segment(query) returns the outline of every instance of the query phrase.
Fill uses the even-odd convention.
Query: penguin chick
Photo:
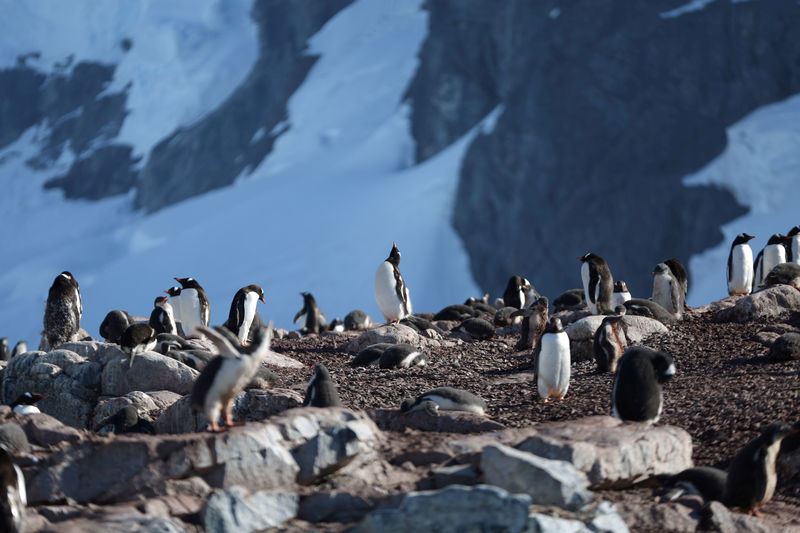
[[[444,335],[443,330],[430,321],[422,317],[415,315],[409,315],[409,316],[401,320],[400,323],[408,326],[417,331],[419,333],[424,335],[427,330],[432,330],[440,335]]]
[[[583,264],[581,268],[581,274],[585,295],[585,299],[591,313],[594,314],[611,314],[612,310],[611,303],[613,295],[613,279],[608,265],[604,259],[590,252],[578,258]]]
[[[263,358],[268,353],[273,333],[271,321],[267,328],[257,330],[253,338],[253,342],[247,347],[236,347],[237,338],[224,327],[218,327],[213,330],[201,325],[197,330],[211,341],[218,353],[203,369],[195,382],[191,394],[191,405],[197,411],[202,411],[209,421],[211,431],[218,432],[224,429],[217,424],[221,413],[224,417],[224,426],[241,425],[233,421],[233,402],[237,394],[242,391],[256,374]]]
[[[660,305],[669,312],[680,319],[682,315],[684,307],[684,298],[683,289],[680,283],[674,276],[668,266],[664,263],[659,263],[652,272],[654,276],[653,281],[653,287],[652,300]]]
[[[686,298],[688,295],[688,274],[682,263],[677,258],[671,258],[664,261],[670,270],[673,276],[677,281],[682,290],[683,298],[682,296],[683,306],[681,313],[687,309],[686,304]]]
[[[320,309],[311,293],[305,292],[300,293],[303,298],[303,306],[294,317],[294,323],[300,322],[300,331],[304,334],[313,333],[317,334],[327,329],[328,321],[324,314]]]
[[[113,425],[115,434],[140,433],[155,435],[156,431],[151,422],[139,416],[138,410],[136,406],[132,404],[128,404],[113,415],[105,419],[97,425],[99,429],[108,425]]]
[[[328,331],[337,333],[341,333],[345,331],[343,319],[337,317],[332,320],[328,327]]]
[[[524,310],[513,307],[504,307],[493,314],[493,324],[497,327],[503,327],[515,325],[521,323]]]
[[[452,330],[452,332],[466,338],[466,340],[487,340],[493,338],[496,332],[493,324],[481,318],[469,318],[465,320],[458,326]]]
[[[36,405],[37,402],[47,397],[46,395],[38,394],[33,394],[29,392],[24,392],[10,405],[15,413],[24,415],[40,413],[41,412]]]
[[[662,496],[661,501],[673,501],[685,494],[699,494],[706,501],[722,501],[727,480],[727,472],[713,467],[700,466],[687,469],[677,474],[669,476],[663,476],[660,480],[662,487],[669,490]]]
[[[631,299],[631,295],[629,291],[625,282],[621,280],[619,280],[614,283],[614,290],[612,298],[612,307],[615,309]]]
[[[25,529],[25,508],[27,504],[25,481],[21,470],[13,461],[12,456],[3,444],[0,444],[0,530],[9,533],[22,533]]]
[[[770,286],[782,284],[791,286],[800,291],[800,264],[792,262],[786,262],[777,265],[768,273],[764,280],[764,285]]]
[[[130,355],[129,367],[132,367],[134,359],[136,355],[147,351],[152,351],[156,345],[156,334],[153,328],[146,324],[141,323],[139,324],[134,324],[128,327],[123,334],[120,345],[123,352]]]
[[[506,307],[513,307],[517,309],[521,309],[527,306],[540,296],[539,295],[528,280],[518,275],[514,275],[509,280],[503,296],[503,300]]]
[[[378,365],[381,356],[385,350],[394,345],[390,343],[378,343],[368,346],[360,351],[349,364],[353,367],[357,367],[373,365]]]
[[[122,335],[127,328],[135,322],[132,317],[126,310],[112,310],[104,318],[99,328],[99,333],[105,340],[108,343],[120,344]]]
[[[477,317],[478,313],[473,307],[459,304],[453,304],[455,305],[450,305],[439,311],[434,317],[434,321],[462,321],[470,318]]]
[[[175,335],[177,335],[177,327],[174,315],[174,311],[166,296],[157,296],[154,302],[154,308],[151,313],[149,319],[149,324],[157,334],[165,333]]]
[[[400,344],[395,344],[387,348],[381,355],[379,361],[379,365],[380,369],[408,368],[412,366],[423,366],[427,364],[428,360],[424,352],[411,345],[402,343]]]
[[[616,308],[616,315],[607,316],[603,320],[601,324],[595,332],[593,342],[593,352],[599,372],[616,372],[618,362],[622,355],[627,345],[623,322],[623,318],[626,312],[626,308],[621,305]]]
[[[551,398],[561,400],[566,396],[569,385],[571,369],[571,361],[569,337],[563,328],[561,321],[558,317],[551,317],[548,321],[534,354],[534,363],[536,370],[537,389],[540,397],[547,403]]]
[[[439,387],[428,391],[420,395],[415,399],[406,399],[401,403],[401,412],[409,412],[426,408],[425,402],[432,402],[437,406],[435,411],[442,410],[464,411],[474,413],[484,416],[487,408],[486,401],[474,394],[467,391],[450,387]]]
[[[342,405],[336,388],[326,367],[321,364],[313,364],[314,374],[307,386],[303,406],[320,407],[338,407]]]
[[[547,324],[549,307],[547,297],[541,297],[524,309],[522,316],[522,330],[520,339],[514,348],[517,350],[530,350],[535,348],[538,344]]]
[[[73,339],[79,330],[82,313],[82,304],[78,284],[70,272],[64,271],[56,277],[50,288],[47,300],[43,324],[44,328],[44,334],[47,345],[51,350]]]
[[[347,314],[344,320],[345,329],[349,331],[363,331],[372,327],[373,323],[372,319],[368,314],[361,310],[356,309]]]
[[[661,384],[675,375],[675,367],[672,357],[667,353],[654,350],[641,346],[628,347],[618,363],[618,367],[614,379],[612,391],[612,412],[615,417],[624,420],[654,424],[659,420],[663,407],[663,400]]]
[[[240,345],[246,346],[250,341],[254,333],[258,329],[263,328],[263,322],[257,312],[257,305],[258,301],[266,303],[263,289],[258,285],[252,284],[241,288],[234,294],[227,321],[222,325],[236,336]]]
[[[395,242],[388,258],[379,266],[376,272],[374,282],[374,291],[377,304],[387,323],[397,324],[401,319],[413,313],[408,289],[399,270],[401,255]]]

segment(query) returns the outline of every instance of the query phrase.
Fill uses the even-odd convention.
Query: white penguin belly
[[[749,294],[752,288],[754,272],[753,271],[753,261],[752,250],[749,245],[738,245],[733,248],[731,259],[731,268],[730,279],[728,283],[729,294]]]
[[[775,245],[769,245],[764,249],[763,256],[761,274],[763,280],[775,266],[786,261],[785,249],[782,245],[779,244]]]
[[[631,296],[629,292],[625,291],[626,292],[614,292],[612,298],[612,309],[616,309],[616,307],[620,306],[624,306],[625,302],[630,300]]]
[[[413,351],[407,355],[404,359],[399,362],[399,368],[407,368],[412,365],[421,354],[419,351]],[[418,366],[424,366],[425,362],[421,361]]]
[[[247,340],[251,325],[254,319],[256,312],[256,308],[259,296],[254,292],[248,292],[245,298],[244,307],[244,317],[242,323],[239,328],[238,337],[240,344],[244,344]]]
[[[796,264],[800,264],[800,234],[796,234],[798,235],[793,236],[791,240],[791,255],[790,260]]]
[[[541,339],[541,350],[539,354],[538,369],[538,392],[542,398],[563,398],[567,393],[570,377],[570,366],[571,360],[570,355],[569,338],[565,331],[557,334],[544,334]]]
[[[654,275],[653,282],[653,292],[652,297],[653,301],[657,303],[672,314],[677,313],[672,298],[672,281],[669,276],[662,274]]]
[[[393,266],[387,262],[383,262],[378,268],[375,275],[374,286],[374,290],[377,303],[381,312],[387,321],[399,320],[405,317],[403,309],[403,304],[396,292],[396,284]]]
[[[581,267],[581,273],[582,281],[584,289],[585,296],[585,300],[590,312],[593,314],[597,314],[597,307],[590,297],[589,285],[590,279],[590,267],[588,262],[584,262]],[[594,298],[596,302],[597,295],[595,290]]]
[[[448,410],[472,412],[480,415],[484,415],[484,409],[477,405],[457,403],[450,399],[439,395],[425,395],[424,399],[430,400],[436,403],[441,410]]]
[[[181,296],[181,300],[183,315],[183,329],[186,336],[193,334],[198,327],[202,325],[202,319],[201,308],[199,299],[199,295],[196,289],[182,289]]]
[[[239,358],[225,358],[220,366],[208,392],[205,399],[204,405],[206,413],[213,412],[221,407],[222,399],[231,396],[245,369],[245,365],[243,360]]]
[[[760,503],[764,503],[770,500],[774,494],[777,482],[777,476],[775,473],[775,465],[778,453],[780,449],[780,441],[767,447],[765,461],[764,459],[766,484],[764,496]]]
[[[24,415],[37,414],[41,412],[37,406],[31,405],[18,405],[13,408],[13,410],[15,413]]]

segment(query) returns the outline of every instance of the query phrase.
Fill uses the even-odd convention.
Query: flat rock
[[[178,361],[155,352],[145,352],[136,356],[132,368],[128,357],[113,359],[106,364],[102,372],[101,393],[106,396],[122,396],[130,392],[135,391],[168,390],[183,395],[190,393],[195,380],[200,373]]]
[[[260,390],[247,390],[243,396],[236,402],[235,409],[236,415],[239,420],[251,421],[254,420],[261,420],[285,411],[302,405],[303,398],[300,394],[293,390],[287,389],[273,388],[268,391]]]
[[[374,507],[373,503],[363,497],[343,492],[316,492],[302,498],[298,509],[297,518],[313,523],[324,522],[354,522],[360,520]]]
[[[209,498],[203,514],[205,533],[250,533],[278,526],[296,515],[298,508],[298,495],[289,493],[260,491],[249,494],[240,487],[232,487],[228,489],[215,491]]]
[[[617,505],[619,514],[634,531],[641,530],[653,530],[680,533],[693,533],[699,529],[701,516],[698,510],[678,502],[669,502],[657,504],[643,504],[623,502]]]
[[[669,333],[667,327],[661,322],[652,318],[634,315],[625,315],[623,318],[623,323],[627,340],[629,344],[638,344],[651,335],[658,334]]]
[[[761,290],[738,300],[736,304],[732,307],[718,311],[714,316],[716,321],[727,322],[747,322],[776,317],[784,313],[800,311],[800,291],[788,285],[776,285]]]
[[[29,453],[31,449],[27,436],[19,424],[12,422],[0,424],[0,444],[12,454],[18,454]]]
[[[270,350],[265,355],[262,360],[262,364],[269,366],[281,368],[303,368],[304,366],[301,362],[290,357]]]
[[[409,344],[419,348],[425,348],[429,346],[435,347],[440,345],[438,341],[421,336],[412,328],[402,324],[396,325],[384,325],[365,332],[348,343],[344,345],[344,351],[351,353],[357,353],[369,346],[380,343],[397,344]]]

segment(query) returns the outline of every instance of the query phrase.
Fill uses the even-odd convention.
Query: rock
[[[270,350],[262,359],[262,363],[266,365],[281,368],[303,368],[304,366],[302,363],[290,357]]]
[[[661,322],[655,319],[636,315],[625,315],[623,318],[623,323],[626,339],[629,344],[640,344],[648,337],[655,334],[664,334],[669,332],[666,326]]]
[[[165,390],[160,390],[158,391],[149,391],[147,394],[152,400],[158,410],[162,411],[173,404],[181,398],[181,395],[171,391]]]
[[[788,285],[775,285],[759,291],[738,300],[735,306],[718,311],[714,316],[715,320],[722,322],[744,322],[755,321],[766,318],[776,317],[784,313],[800,311],[800,291]]]
[[[437,488],[443,488],[450,485],[458,485],[469,486],[478,484],[480,479],[479,473],[469,465],[452,465],[433,468],[431,472],[433,485]]]
[[[259,491],[249,495],[239,486],[227,489],[215,491],[209,498],[203,514],[203,519],[206,533],[250,533],[278,526],[284,522],[296,516],[298,508],[298,496],[294,494]]]
[[[178,434],[195,432],[200,431],[207,427],[208,421],[203,413],[194,411],[191,405],[190,395],[181,398],[165,409],[155,421],[154,425],[158,434]]]
[[[800,333],[789,332],[784,334],[777,338],[770,348],[767,356],[774,361],[800,360]]]
[[[750,516],[738,513],[732,513],[726,506],[716,501],[712,501],[702,509],[703,517],[702,525],[706,528],[721,533],[770,533],[778,530],[773,525],[765,520]]]
[[[352,461],[362,450],[358,436],[353,429],[345,426],[332,426],[322,431],[294,450],[293,455],[300,468],[297,479],[300,484],[311,484],[323,477],[340,469]]]
[[[761,344],[767,347],[771,347],[774,343],[780,336],[778,333],[767,331],[758,331],[752,338],[753,341]]]
[[[380,343],[397,344],[405,343],[421,348],[430,343],[436,342],[422,337],[412,328],[402,324],[398,325],[386,325],[367,331],[351,341],[344,346],[344,350],[350,353],[357,353],[369,346]],[[438,346],[438,341],[434,344]]]
[[[577,510],[589,503],[593,497],[592,493],[586,489],[587,481],[585,475],[577,470],[568,462],[543,458],[499,444],[485,447],[482,453],[480,465],[485,482],[502,488],[512,493],[523,493],[530,496],[533,504],[544,505],[556,505],[564,509]]]
[[[19,424],[12,422],[0,424],[0,444],[13,455],[30,453],[31,449],[27,436]]]
[[[362,497],[343,492],[317,492],[302,498],[297,515],[298,518],[312,523],[325,522],[354,522],[362,519],[367,512],[372,509],[373,504]]]
[[[572,363],[577,362],[590,360],[594,360],[593,345],[594,333],[600,325],[605,317],[602,315],[590,315],[576,321],[565,328],[565,330],[570,340],[570,354]]]
[[[528,533],[589,533],[592,531],[586,527],[584,523],[578,520],[562,518],[533,513],[529,517]]]
[[[195,380],[200,373],[178,361],[154,352],[145,352],[136,356],[132,368],[128,357],[113,359],[105,365],[102,372],[101,393],[107,396],[122,396],[133,391],[168,390],[183,395],[190,393]]]
[[[618,510],[625,523],[635,531],[642,530],[665,531],[673,532],[692,533],[698,530],[700,515],[697,510],[677,502],[671,502],[656,504],[646,504],[622,502],[618,504]]]
[[[79,441],[82,437],[82,433],[75,429],[44,413],[27,415],[20,419],[20,425],[25,432],[29,441],[37,445],[45,447],[55,445],[62,442],[69,442],[73,443]]]
[[[275,388],[268,391],[256,390],[249,390],[236,402],[235,407],[236,417],[240,420],[248,421],[261,420],[274,415],[302,405],[303,397],[295,391],[288,389],[281,389]]]
[[[111,343],[106,343],[99,341],[79,341],[62,344],[60,348],[74,352],[91,361],[97,362],[103,365],[116,358],[123,357],[127,357],[118,345]]]
[[[620,515],[616,506],[610,502],[602,501],[597,506],[595,510],[595,515],[589,524],[589,529],[594,532],[615,533],[628,533],[629,529],[626,523]]]
[[[479,433],[504,429],[503,425],[474,413],[451,411],[439,411],[438,416],[430,414],[423,409],[405,413],[395,410],[375,410],[374,416],[379,427],[395,431],[403,431],[407,428],[424,431],[451,433]]]

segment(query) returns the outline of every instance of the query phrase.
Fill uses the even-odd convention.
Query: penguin
[[[174,311],[166,296],[157,296],[154,302],[154,308],[151,313],[149,319],[149,324],[157,334],[165,333],[177,335],[177,327],[174,315]]]
[[[0,444],[0,531],[11,533],[20,533],[25,531],[25,508],[27,504],[25,481],[22,471],[13,461],[12,456],[4,444]]]
[[[44,317],[44,336],[49,349],[54,349],[64,343],[73,339],[80,329],[80,322],[83,310],[78,283],[70,272],[64,271],[56,277],[49,290]]]
[[[314,333],[318,333],[327,329],[328,321],[324,314],[320,309],[311,293],[305,292],[299,293],[303,298],[303,306],[294,317],[294,323],[300,322],[300,330],[303,334]]]
[[[177,278],[173,278],[181,284],[181,290],[179,296],[180,306],[180,316],[174,317],[181,322],[186,336],[192,336],[200,326],[208,327],[210,316],[210,305],[204,290],[196,280],[190,277],[184,278]],[[173,310],[177,313],[178,307]]]
[[[156,332],[150,325],[142,323],[138,323],[130,326],[126,329],[122,336],[120,344],[123,352],[127,353],[130,357],[129,367],[132,367],[135,356],[141,353],[154,350],[157,343],[156,338]]]
[[[585,292],[582,288],[580,289],[571,289],[566,291],[557,297],[554,301],[555,314],[561,311],[573,311],[580,310],[586,307]]]
[[[377,366],[381,356],[386,349],[394,345],[390,343],[378,343],[368,346],[360,351],[349,364],[353,367],[356,367],[373,365]]]
[[[782,284],[791,286],[800,291],[800,265],[793,262],[785,262],[775,266],[764,279],[764,284],[767,286]]]
[[[503,296],[503,300],[506,307],[512,307],[519,309],[526,307],[536,299],[539,295],[528,280],[518,275],[513,275],[509,280]]]
[[[661,501],[673,501],[685,494],[699,494],[706,501],[723,501],[725,486],[727,482],[727,472],[717,468],[704,466],[688,468],[674,475],[664,476],[659,476],[662,487],[670,489],[661,499]]]
[[[769,239],[766,246],[759,253],[755,261],[754,270],[755,271],[753,284],[754,288],[763,286],[764,279],[771,270],[778,264],[786,262],[786,251],[785,244],[787,241],[787,237],[781,234],[774,234]]]
[[[591,313],[593,314],[611,314],[612,311],[611,304],[613,293],[613,279],[609,267],[604,259],[590,252],[578,258],[583,264],[581,268],[581,274],[585,295],[585,299]]]
[[[787,260],[796,264],[800,264],[800,226],[794,226],[787,234],[788,241]]]
[[[466,300],[464,304],[465,305],[472,307],[479,312],[484,313],[490,314],[494,314],[498,309],[488,303],[489,294],[485,293],[483,297],[479,299],[471,297]]]
[[[676,370],[672,357],[667,353],[654,350],[641,346],[628,347],[618,363],[617,371],[614,378],[612,392],[612,414],[617,418],[627,421],[643,422],[649,424],[655,424],[659,419],[663,408],[662,383],[674,376]]]
[[[120,344],[122,335],[127,328],[134,323],[133,317],[126,310],[112,310],[104,318],[99,328],[100,335],[104,338],[107,343]]]
[[[561,320],[557,317],[551,317],[548,321],[535,353],[534,359],[536,367],[538,394],[547,403],[551,398],[560,400],[565,397],[569,386],[571,361],[569,337],[562,327]]]
[[[674,315],[679,319],[682,317],[684,306],[684,297],[683,288],[679,280],[675,278],[670,269],[665,263],[659,263],[652,272],[654,276],[653,281],[653,287],[652,300]]]
[[[467,340],[487,340],[493,338],[496,332],[493,324],[481,318],[473,317],[465,320],[451,331],[454,333],[459,334]]]
[[[525,308],[521,309],[514,307],[504,307],[493,313],[493,324],[497,327],[503,327],[515,325],[521,323],[523,314]]]
[[[682,290],[683,298],[682,296],[683,306],[681,313],[687,309],[686,304],[686,298],[688,295],[688,274],[682,263],[677,258],[671,258],[664,261],[670,270],[673,276],[677,281]]]
[[[428,408],[424,403],[431,402],[435,405],[434,412],[441,410],[464,411],[474,413],[482,416],[486,414],[487,406],[486,401],[474,394],[464,390],[450,387],[439,387],[428,391],[420,395],[415,399],[408,398],[403,401],[400,408],[401,412],[405,413]]]
[[[402,343],[400,344],[395,344],[387,348],[381,355],[379,361],[379,367],[382,369],[407,368],[414,366],[423,366],[427,364],[427,357],[425,353],[411,345]]]
[[[11,353],[8,345],[8,341],[7,337],[2,337],[4,338],[0,338],[0,361],[7,361],[11,358]]]
[[[655,319],[665,325],[671,325],[676,323],[677,319],[675,315],[669,312],[656,302],[638,298],[633,298],[624,303],[627,314],[634,316],[642,316]]]
[[[19,340],[15,345],[12,351],[11,356],[12,359],[27,352],[28,350],[27,346],[27,342],[23,340]]]
[[[336,387],[332,380],[328,370],[323,364],[313,364],[314,374],[307,386],[305,398],[302,405],[314,407],[338,407],[342,406]]]
[[[598,371],[602,373],[607,372],[615,373],[617,369],[617,365],[627,345],[624,329],[623,319],[626,313],[626,308],[623,306],[618,306],[615,310],[616,314],[604,318],[601,324],[595,332],[593,342],[593,352]]]
[[[328,326],[328,331],[337,333],[341,333],[345,331],[343,319],[336,317],[338,318],[334,318]]]
[[[115,434],[141,433],[155,435],[156,431],[151,422],[139,416],[138,410],[136,406],[132,404],[128,404],[113,415],[105,419],[97,425],[99,429],[111,424],[113,425]]]
[[[775,469],[776,459],[781,446],[781,441],[788,435],[798,430],[782,422],[774,422],[765,429],[763,433],[746,444],[734,457],[728,467],[723,503],[732,508],[741,508],[750,514],[761,516],[758,508],[771,499],[774,494],[777,481],[777,477]]]
[[[468,318],[477,317],[478,313],[473,307],[459,304],[453,304],[455,305],[450,305],[439,311],[434,317],[434,321],[462,321]]]
[[[376,272],[374,282],[374,292],[377,303],[387,323],[397,324],[400,320],[413,313],[408,289],[399,270],[401,255],[395,242],[388,258],[379,266]]]
[[[529,306],[524,309],[522,315],[522,329],[520,338],[515,347],[516,350],[532,350],[537,346],[548,322],[548,315],[549,303],[547,297],[540,297]]]
[[[619,280],[614,283],[614,290],[612,298],[612,306],[615,310],[619,306],[624,306],[625,302],[631,300],[631,295],[629,291],[625,282],[621,280]]]
[[[741,233],[733,241],[729,254],[727,264],[727,283],[729,295],[749,295],[753,287],[754,272],[753,265],[753,252],[748,242],[755,237],[746,233]]]
[[[214,432],[223,431],[225,427],[242,424],[233,422],[233,402],[236,397],[257,373],[263,358],[268,352],[273,333],[272,322],[265,328],[256,330],[251,344],[246,347],[236,347],[238,339],[224,327],[218,327],[212,330],[204,326],[199,326],[198,331],[209,339],[219,353],[207,363],[196,380],[191,393],[191,403],[194,410],[203,412],[209,421],[210,430]],[[224,427],[219,426],[218,421],[221,413],[224,419]]]
[[[246,346],[256,329],[263,327],[263,322],[257,312],[257,305],[258,301],[266,303],[263,290],[259,285],[252,284],[241,288],[236,292],[232,301],[227,321],[223,325],[237,337],[241,345]]]
[[[24,415],[41,413],[40,409],[36,405],[37,402],[47,397],[46,395],[38,394],[33,394],[29,392],[24,392],[10,405],[15,413]]]
[[[424,335],[427,330],[432,330],[440,335],[444,335],[444,331],[433,323],[425,318],[415,315],[410,315],[399,322],[411,328]]]
[[[371,317],[362,310],[357,309],[352,311],[345,316],[344,323],[345,329],[349,331],[363,331],[371,328],[373,324]]]

